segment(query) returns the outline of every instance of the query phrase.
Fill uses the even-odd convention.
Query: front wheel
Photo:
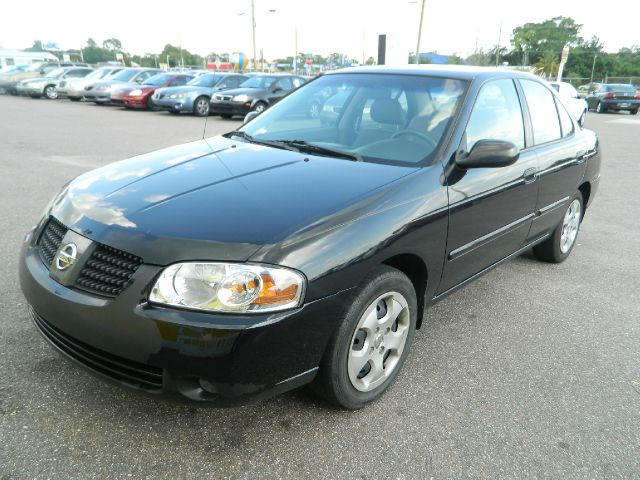
[[[266,104],[262,102],[258,102],[253,106],[252,111],[253,111],[259,114],[263,112],[266,108],[267,106]]]
[[[533,252],[538,259],[546,262],[555,263],[561,263],[569,256],[575,244],[583,215],[583,199],[581,193],[579,192],[574,195],[569,204],[560,223],[549,238],[534,247]]]
[[[348,302],[345,313],[341,316],[339,325],[330,342],[321,363],[319,372],[312,386],[318,393],[337,406],[347,409],[359,409],[380,397],[395,380],[409,352],[416,326],[417,312],[416,294],[410,279],[399,270],[386,266],[381,266],[365,278]]]
[[[193,107],[193,111],[194,115],[201,117],[208,116],[210,111],[209,97],[203,96],[199,96],[194,102]]]
[[[638,113],[638,109],[635,109],[630,111],[630,115],[636,115]]]
[[[55,86],[53,85],[49,85],[47,86],[46,86],[43,92],[45,97],[48,99],[52,100],[57,98],[58,96],[57,90]]]

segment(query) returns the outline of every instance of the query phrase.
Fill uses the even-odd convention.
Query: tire
[[[175,115],[177,115],[181,113],[178,111],[172,110],[168,110],[169,113]]]
[[[251,111],[257,112],[259,114],[263,112],[267,107],[266,103],[262,102],[258,102],[252,107]]]
[[[193,108],[193,114],[200,117],[208,116],[210,112],[209,98],[205,96],[200,96],[194,101]]]
[[[47,85],[44,89],[43,91],[44,97],[48,99],[53,100],[57,99],[58,96],[56,88],[54,85]]]
[[[230,119],[234,116],[230,114],[220,114],[221,118],[226,119]]]
[[[638,109],[632,109],[634,110],[630,110],[630,115],[636,115],[638,113]]]
[[[599,113],[605,113],[607,112],[607,108],[602,106],[601,102],[598,102],[596,106],[596,112]]]
[[[359,409],[380,397],[395,380],[409,352],[416,326],[417,308],[416,294],[410,279],[399,270],[386,266],[381,266],[364,278],[360,287],[356,289],[347,302],[338,327],[331,339],[320,364],[319,372],[312,385],[314,391],[336,406],[346,409]],[[385,342],[393,342],[397,347],[385,349]],[[394,310],[387,310],[393,304]]]
[[[156,110],[156,106],[153,103],[152,99],[152,95],[149,95],[147,99],[146,105],[146,109],[150,111],[154,111]]]
[[[550,237],[541,243],[533,247],[533,251],[535,255],[539,260],[551,263],[560,263],[568,258],[576,243],[579,230],[584,213],[584,201],[581,193],[577,192],[572,198],[559,224],[555,229]]]
[[[83,98],[79,97],[68,97],[69,100],[74,102],[78,102]]]
[[[41,95],[35,94],[30,94],[29,96],[34,99],[38,99],[41,98]]]

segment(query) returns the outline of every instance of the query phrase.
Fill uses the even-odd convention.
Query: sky
[[[25,48],[31,46],[35,39],[56,42],[64,49],[83,47],[90,36],[100,44],[104,39],[114,37],[121,40],[125,51],[132,53],[160,52],[166,43],[177,45],[197,54],[243,52],[252,57],[251,0],[191,0],[152,2],[135,2],[119,0],[96,2],[70,0],[52,5],[49,0],[31,0],[27,2],[6,2],[2,7],[3,22],[0,31],[0,46],[6,48]],[[358,60],[377,55],[377,36],[386,32],[388,42],[406,51],[415,51],[418,31],[420,0],[255,0],[257,57],[263,50],[265,59],[270,60],[294,55],[297,29],[298,52],[326,55],[338,51]],[[470,1],[426,0],[420,51],[465,56],[473,52],[476,47],[488,49],[499,43],[509,47],[510,34],[515,27],[528,22],[539,22],[555,16],[570,16],[583,25],[581,35],[586,38],[597,35],[609,52],[640,43],[640,30],[625,20],[622,25],[619,19],[637,17],[640,12],[640,3],[636,0],[616,0],[614,9],[601,8],[586,0],[535,0],[531,2],[495,0]],[[620,11],[628,12],[621,17]]]

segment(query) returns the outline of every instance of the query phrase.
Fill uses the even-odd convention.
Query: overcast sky
[[[126,51],[133,53],[160,52],[166,43],[179,44],[190,51],[204,55],[213,51],[220,53],[238,51],[252,55],[250,12],[250,0],[125,1],[121,0],[95,1],[66,0],[62,2],[31,0],[27,2],[3,1],[0,34],[0,46],[7,48],[27,48],[36,39],[58,42],[61,48],[79,48],[90,36],[99,42],[110,37],[120,38]],[[294,30],[298,29],[298,51],[326,55],[332,52],[343,52],[361,61],[363,55],[377,57],[377,34],[384,33],[410,51],[415,51],[419,14],[419,0],[255,0],[258,57],[261,49],[268,60],[292,55],[294,51]],[[458,1],[426,0],[421,51],[435,51],[446,54],[455,53],[464,56],[474,51],[477,42],[479,47],[490,48],[498,42],[499,32],[502,23],[501,45],[508,46],[512,28],[527,22],[538,22],[559,15],[570,16],[583,25],[582,37],[599,36],[608,52],[640,43],[640,31],[629,19],[637,17],[640,7],[637,0],[616,0],[615,8],[601,7],[587,0],[534,0],[530,2],[495,0]]]

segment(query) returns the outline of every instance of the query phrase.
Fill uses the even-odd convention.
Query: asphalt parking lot
[[[153,112],[128,112],[112,107],[0,96],[0,181],[2,225],[0,243],[0,479],[35,478],[401,478],[640,478],[640,221],[638,145],[640,118],[622,114],[588,115],[586,126],[599,132],[604,151],[601,187],[582,227],[576,248],[565,264],[539,264],[529,253],[504,265],[430,309],[422,329],[416,335],[412,352],[395,386],[378,402],[359,412],[336,411],[303,389],[256,405],[224,410],[177,405],[147,398],[99,381],[62,358],[43,340],[32,325],[17,280],[18,253],[24,233],[34,224],[47,202],[64,183],[84,171],[133,155],[202,137],[204,119]],[[208,135],[230,131],[240,123],[213,117],[208,119]]]

